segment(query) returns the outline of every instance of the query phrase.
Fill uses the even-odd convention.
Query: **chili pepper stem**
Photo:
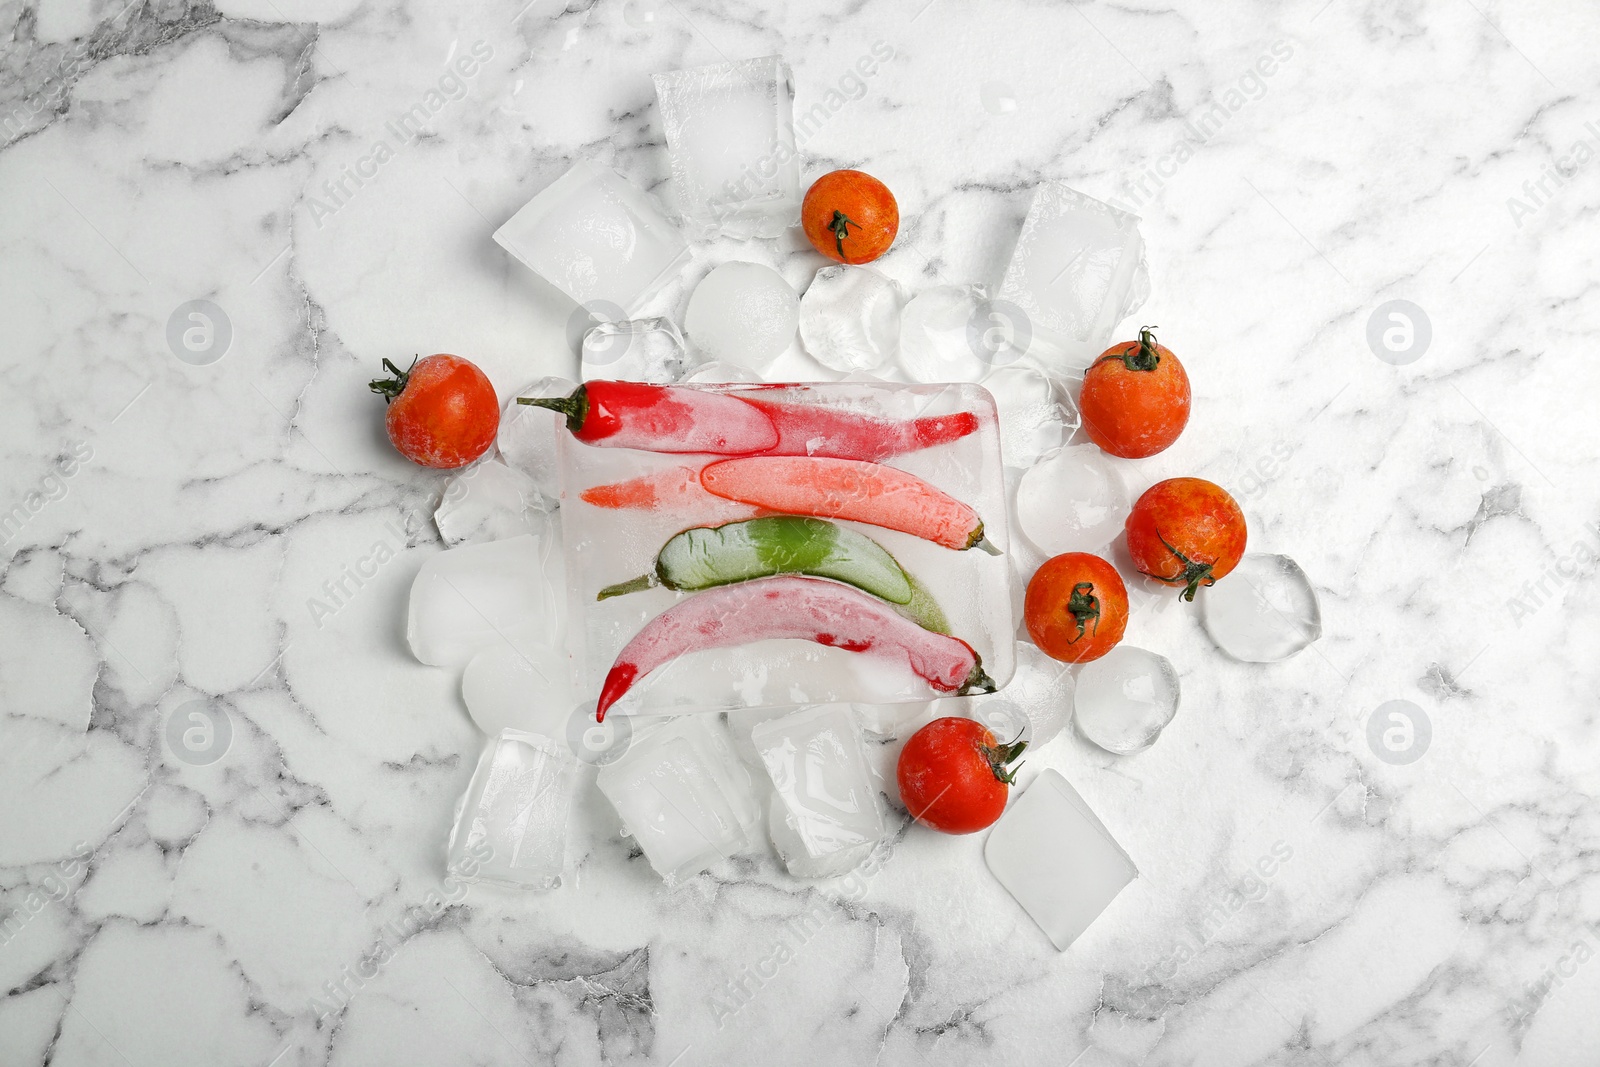
[[[535,406],[556,412],[564,416],[569,431],[576,433],[582,429],[586,418],[589,406],[585,387],[581,386],[569,397],[555,397],[541,398],[519,397],[516,402],[520,405]]]
[[[984,670],[980,661],[973,668],[966,681],[960,689],[957,694],[962,696],[976,693],[981,694],[992,693],[998,690],[998,685]]]
[[[410,374],[418,359],[414,357],[411,366],[402,372],[388,357],[382,360],[382,367],[392,374],[393,378],[382,378],[374,379],[369,382],[369,389],[376,393],[383,395],[387,404],[398,398],[407,386]]]
[[[661,583],[655,574],[646,574],[623,582],[614,584],[599,591],[595,600],[600,601],[613,597],[642,591],[659,586]]]

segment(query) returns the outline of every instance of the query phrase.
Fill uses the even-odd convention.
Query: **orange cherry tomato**
[[[1204,479],[1181,477],[1160,482],[1148,489],[1135,503],[1124,525],[1129,551],[1140,572],[1166,584],[1183,587],[1182,599],[1192,601],[1199,586],[1210,586],[1233,570],[1246,549],[1247,527],[1240,507],[1224,489]]]
[[[1182,365],[1170,350],[1156,342],[1151,328],[1141,328],[1138,340],[1111,346],[1085,373],[1079,404],[1084,428],[1090,439],[1107,453],[1123,458],[1144,458],[1162,452],[1177,440],[1189,420],[1191,404],[1190,382]]]
[[[850,264],[863,264],[879,258],[890,248],[898,229],[899,215],[895,197],[881,181],[861,171],[845,169],[824,174],[813,183],[804,197],[801,215],[803,229],[815,248],[830,259]]]
[[[1025,600],[1025,624],[1037,647],[1056,660],[1071,663],[1082,663],[1101,658],[1122,640],[1129,612],[1125,586],[1118,572],[1107,560],[1093,554],[1073,552],[1055,556],[1042,565],[1028,584]]]
[[[482,371],[470,361],[451,354],[434,354],[415,362],[404,372],[386,358],[382,364],[394,377],[375,379],[368,386],[387,400],[386,427],[391,442],[403,456],[422,466],[439,469],[459,468],[481,457],[493,444],[499,428],[500,408],[494,388]]]

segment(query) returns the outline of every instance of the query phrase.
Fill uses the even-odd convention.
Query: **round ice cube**
[[[1016,645],[1017,664],[1011,681],[996,693],[973,698],[941,700],[935,708],[935,716],[966,716],[983,723],[1001,741],[1009,743],[1020,739],[1037,748],[1057,736],[1073,715],[1074,679],[1068,665],[1051,659],[1030,643],[1018,641]]]
[[[571,395],[578,387],[578,383],[559,377],[545,377],[527,385],[510,400],[503,411],[496,443],[500,455],[510,467],[531,478],[548,505],[554,506],[560,495],[556,437],[559,432],[566,432],[563,417],[547,409],[517,403],[516,397],[544,398]]]
[[[1130,754],[1150,747],[1176,714],[1180,693],[1179,676],[1167,658],[1137,647],[1119,645],[1099,659],[1083,665],[1076,680],[1075,719],[1079,731],[1087,740],[1115,754]]]
[[[1019,483],[1016,502],[1018,522],[1025,537],[1040,551],[1050,556],[1070,551],[1095,552],[1105,547],[1121,530],[1130,507],[1129,495],[1119,475],[1098,448],[1090,444],[1066,448],[1029,469]]]
[[[999,414],[999,427],[1002,455],[1007,466],[1026,468],[1036,463],[1040,458],[1061,446],[1079,423],[1076,406],[1054,381],[1036,369],[1022,366],[996,368],[980,382],[993,395]]]
[[[690,340],[711,360],[722,360],[763,372],[790,345],[796,333],[798,318],[798,299],[792,287],[775,270],[759,264],[735,261],[716,266],[695,288],[685,313],[684,326]]]
[[[898,343],[901,310],[906,300],[897,283],[870,267],[840,264],[820,268],[799,303],[799,331],[806,350],[822,365],[845,373],[879,369],[894,356]]]
[[[700,365],[682,378],[682,384],[739,383],[759,383],[763,380],[760,375],[746,367],[722,361],[710,361]]]
[[[901,370],[914,381],[937,383],[979,381],[992,367],[982,346],[973,344],[971,330],[985,296],[979,288],[942,285],[923,290],[905,305],[901,318],[899,346]]]
[[[1305,573],[1290,557],[1272,554],[1247,554],[1232,572],[1200,594],[1202,623],[1214,642],[1228,655],[1246,662],[1276,662],[1294,655],[1321,636],[1320,611],[1316,593]]]
[[[525,641],[519,649],[502,641],[478,653],[466,666],[462,682],[462,697],[476,726],[491,738],[507,728],[523,730],[562,740],[574,707],[570,670],[565,653],[549,646]]]

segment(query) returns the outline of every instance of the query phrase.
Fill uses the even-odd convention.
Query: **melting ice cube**
[[[749,833],[762,816],[754,796],[749,771],[738,759],[723,727],[713,716],[693,715],[676,718],[637,732],[624,754],[600,768],[597,785],[619,814],[626,833],[634,837],[657,873],[670,885],[707,869],[714,862],[742,851],[749,842]]]
[[[632,381],[666,384],[680,380],[688,365],[683,339],[676,327],[666,318],[601,322],[586,332],[582,341],[581,376],[585,382],[596,379]]]
[[[1008,364],[1019,358],[1006,325],[981,287],[942,285],[923,290],[906,303],[902,313],[899,342],[899,366],[913,382],[978,382],[994,367]]]
[[[1072,786],[1056,771],[1048,769],[1003,813],[984,845],[984,856],[989,869],[1059,950],[1066,950],[1138,874],[1134,864]]]
[[[897,352],[901,311],[906,299],[896,282],[870,267],[840,264],[824,267],[817,272],[799,303],[799,330],[806,350],[822,365],[844,373],[875,370],[889,362]]]
[[[538,534],[544,529],[545,499],[538,487],[530,478],[500,461],[491,459],[478,463],[451,479],[434,514],[435,523],[445,543],[450,546],[506,539],[523,534]]]
[[[863,749],[860,729],[848,704],[833,704],[807,708],[761,723],[752,732],[752,738],[784,809],[784,820],[792,827],[804,849],[804,856],[784,854],[791,873],[800,873],[795,867],[816,868],[793,860],[829,861],[843,854],[866,851],[882,837],[883,829],[874,788]]]
[[[684,326],[691,342],[711,360],[730,362],[760,372],[766,370],[793,341],[798,323],[798,299],[792,287],[772,268],[751,262],[733,261],[716,266],[696,287],[685,311]]]
[[[1063,449],[1054,456],[1038,463],[1025,473],[1018,484],[1016,504],[1018,522],[1025,537],[1046,557],[1070,551],[1096,552],[1112,541],[1121,530],[1130,507],[1129,495],[1117,471],[1095,445],[1079,445]]]
[[[605,310],[604,319],[634,313],[688,262],[688,247],[679,231],[663,216],[649,195],[608,167],[581,160],[506,221],[493,235],[497,243],[579,304],[595,305]]]
[[[462,697],[475,724],[489,737],[511,727],[558,738],[564,738],[576,706],[567,653],[550,645],[527,643],[515,648],[503,642],[494,644],[477,653],[467,665],[462,678]]]
[[[1142,304],[1149,288],[1137,217],[1074,190],[1060,182],[1044,182],[1037,188],[998,295],[1001,300],[1015,305],[1027,316],[1030,336],[1028,354],[1056,372],[1082,371],[1109,346],[1115,326]]]
[[[558,886],[565,866],[566,833],[580,765],[563,746],[549,737],[507,729],[491,739],[483,751],[462,802],[447,847],[447,869],[463,882],[491,882],[518,888],[542,890]]]
[[[1030,468],[1041,458],[1061,447],[1079,425],[1079,416],[1074,402],[1059,384],[1032,367],[1009,366],[998,368],[982,379],[981,384],[994,398],[998,412],[1002,455],[1007,467]]]
[[[800,195],[798,155],[795,150],[792,75],[781,57],[773,56],[657,74],[654,78],[678,206],[692,229],[703,235],[721,233],[736,236],[776,237],[798,221]]]
[[[1275,662],[1293,656],[1321,636],[1320,610],[1315,590],[1301,568],[1290,557],[1273,554],[1246,554],[1231,574],[1201,593],[1202,621],[1209,635],[1223,651],[1236,659],[1248,662]]]
[[[503,411],[497,438],[497,449],[507,465],[530,478],[541,493],[546,510],[554,508],[560,500],[560,475],[556,435],[566,432],[564,417],[546,408],[519,404],[514,396]],[[517,396],[537,398],[570,396],[579,384],[561,377],[546,377],[532,383],[518,392]]]
[[[435,666],[462,666],[480,649],[502,643],[518,648],[527,643],[556,644],[559,638],[561,604],[565,598],[565,579],[559,540],[551,526],[543,538],[530,535],[445,550],[426,561],[411,586],[406,637],[417,660]]]
[[[1148,748],[1174,718],[1180,701],[1180,681],[1176,670],[1166,658],[1147,650],[1122,644],[1098,659],[1083,665],[1076,680],[1075,719],[1079,732],[1088,740],[1112,753],[1129,754]]]

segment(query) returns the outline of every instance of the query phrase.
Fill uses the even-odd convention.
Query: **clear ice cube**
[[[507,465],[530,478],[541,494],[546,511],[557,507],[560,497],[560,476],[556,436],[566,433],[564,417],[550,409],[519,404],[514,396],[503,410],[497,438],[497,450]],[[516,394],[521,397],[542,398],[571,395],[579,384],[562,377],[546,377],[531,383]]]
[[[764,380],[759,374],[749,368],[722,361],[708,361],[697,366],[681,380],[680,384],[760,383]]]
[[[786,821],[794,828],[808,859],[821,862],[870,847],[882,837],[883,827],[876,794],[863,749],[861,731],[848,704],[833,704],[802,709],[762,723],[752,731],[752,739],[784,808]],[[789,855],[784,855],[792,873],[797,873]]]
[[[1076,726],[1084,738],[1112,753],[1123,755],[1141,751],[1153,744],[1178,711],[1181,679],[1173,666],[1164,656],[1122,643],[1098,659],[1082,665],[1077,677],[1074,701]]]
[[[461,881],[494,883],[522,889],[545,890],[559,886],[564,869],[567,831],[580,766],[563,745],[551,738],[508,728],[493,736],[484,749],[462,801],[447,846],[447,869]]]
[[[505,540],[446,549],[425,562],[414,580],[409,597],[407,635],[409,645],[419,662],[439,666],[463,666],[481,649],[502,643],[517,649],[528,643],[558,645],[565,578],[559,538],[551,527],[546,536],[523,535]]]
[[[527,642],[516,648],[502,642],[481,650],[468,662],[462,678],[462,695],[472,721],[490,738],[505,729],[518,729],[563,739],[576,706],[568,658],[564,651],[549,645]]]
[[[734,261],[721,264],[707,274],[691,294],[683,324],[691,343],[710,360],[728,362],[762,373],[792,344],[798,324],[798,299],[791,285],[773,268],[750,262]]]
[[[781,56],[759,58],[656,74],[654,79],[668,151],[676,203],[690,228],[701,235],[776,237],[798,221],[800,198],[799,162],[795,144],[792,74]]]
[[[578,162],[509,219],[493,235],[497,243],[576,302],[600,309],[604,320],[634,314],[687,263],[690,254],[682,234],[663,215],[649,195],[610,168],[587,160]]]
[[[797,878],[818,879],[842,876],[857,868],[870,856],[874,846],[866,844],[840,849],[821,857],[815,857],[810,854],[798,828],[794,817],[780,795],[774,790],[768,801],[768,836],[790,874]]]
[[[1149,288],[1138,218],[1079,192],[1056,180],[1038,185],[998,295],[1000,300],[1018,308],[1028,317],[1029,356],[1058,373],[1082,371],[1109,346],[1115,327],[1142,304]]]
[[[799,330],[805,348],[818,362],[831,369],[847,373],[878,370],[895,357],[905,296],[896,282],[870,267],[839,264],[820,268],[799,303]]]
[[[1273,554],[1246,554],[1231,573],[1200,594],[1202,620],[1208,634],[1223,651],[1237,660],[1263,663],[1284,660],[1298,653],[1321,636],[1322,628],[1317,594],[1303,570],[1290,557]]]
[[[1120,475],[1095,445],[1070,446],[1029,468],[1018,483],[1016,501],[1017,520],[1022,533],[1037,550],[1048,557],[1071,551],[1095,552],[1107,546],[1121,531],[1132,502]]]
[[[523,534],[538,534],[544,530],[546,501],[536,484],[524,474],[495,459],[489,459],[474,465],[451,479],[434,514],[434,520],[444,542],[450,546],[507,539]]]
[[[668,384],[681,379],[688,365],[682,335],[668,319],[659,318],[599,323],[584,334],[581,355],[581,376],[584,382],[597,379],[647,382],[657,384]]]
[[[1030,468],[1043,457],[1064,445],[1080,422],[1075,402],[1058,383],[1034,368],[1025,366],[1009,366],[995,369],[980,382],[994,397],[999,415],[1002,454],[1007,467]]]
[[[977,382],[996,367],[1012,363],[1020,356],[1004,318],[981,287],[940,285],[926,289],[912,297],[902,310],[899,340],[899,366],[911,380],[923,382]]]
[[[636,731],[625,753],[600,768],[597,783],[620,817],[625,831],[638,842],[655,871],[671,886],[708,868],[713,862],[739,853],[748,846],[751,832],[763,815],[754,795],[749,770],[739,761],[721,724],[712,716],[684,716]]]
[[[984,858],[991,872],[1060,951],[1068,948],[1137,875],[1137,868],[1074,788],[1056,770],[1046,769],[1001,816],[984,844]]]

